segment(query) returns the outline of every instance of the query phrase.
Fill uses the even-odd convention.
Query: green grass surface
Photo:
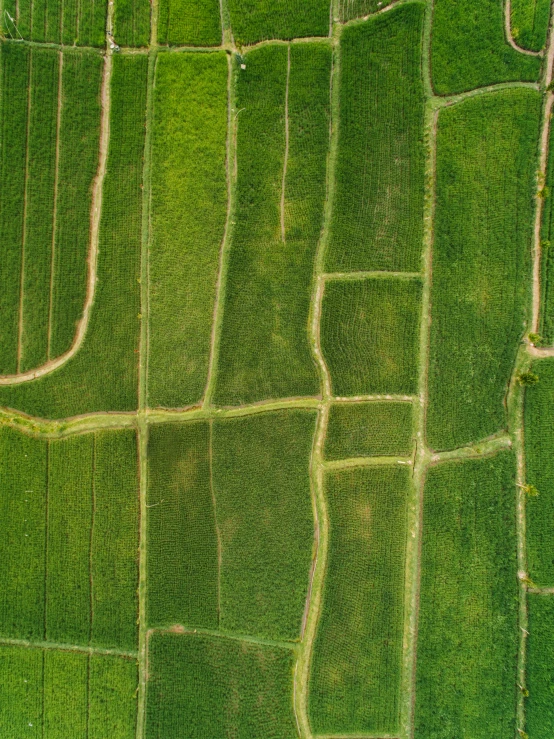
[[[7,739],[20,739],[25,736],[34,739],[75,739],[86,736],[90,739],[131,739],[135,738],[137,669],[134,661],[108,656],[89,655],[78,653],[0,646],[0,734]]]
[[[298,639],[308,585],[312,554],[314,526],[310,493],[309,462],[315,428],[315,413],[302,411],[283,411],[213,422],[213,477],[217,518],[221,541],[221,629],[276,639]]]
[[[143,162],[147,58],[143,56],[117,56],[113,58],[112,101],[110,124],[110,145],[104,186],[95,301],[85,341],[79,352],[61,368],[49,375],[32,382],[10,387],[0,387],[0,404],[21,410],[31,415],[57,418],[104,410],[133,410],[137,407],[140,292],[139,280],[141,224],[142,166]]]
[[[106,40],[106,26],[107,0],[64,0],[64,2],[48,2],[48,0],[4,0],[3,8],[9,15],[3,12],[1,27],[6,38],[25,39],[36,41],[60,43],[71,46],[76,45],[102,47]]]
[[[374,393],[415,393],[417,388],[418,331],[421,290],[421,283],[415,280],[377,279],[333,281],[327,282],[323,299],[321,326],[321,347],[331,375],[332,388],[334,395],[345,396]]]
[[[538,58],[521,54],[510,46],[505,37],[504,26],[504,3],[499,0],[482,0],[478,2],[471,0],[437,0],[434,4],[431,55],[432,82],[436,93],[441,95],[456,93],[492,84],[510,81],[537,81],[542,63]]]
[[[222,38],[220,5],[219,0],[160,0],[159,6],[158,29],[158,43],[173,45],[213,46],[221,44]]]
[[[246,69],[239,69],[237,85],[238,134],[237,149],[238,165],[235,223],[230,252],[215,400],[219,404],[232,405],[272,398],[314,395],[318,392],[318,379],[308,340],[308,321],[315,251],[322,221],[325,178],[325,164],[328,145],[330,50],[315,44],[301,48],[291,48],[289,92],[288,96],[289,144],[284,201],[285,237],[282,241],[281,203],[286,144],[287,47],[283,45],[263,47],[250,52],[244,58]]]
[[[518,648],[518,592],[517,588],[515,462],[512,453],[502,453],[490,460],[475,460],[443,464],[430,470],[425,488],[421,572],[420,614],[418,640],[415,726],[417,739],[451,739],[456,736],[474,739],[503,739],[516,734],[516,672]]]
[[[229,0],[229,6],[231,26],[235,40],[240,44],[249,44],[266,39],[289,39],[301,37],[320,36],[327,36],[329,32],[329,0]]]
[[[421,71],[422,57],[422,32],[424,4],[410,3],[362,23],[346,28],[341,38],[340,107],[335,196],[326,261],[327,271],[368,270],[399,270],[418,271],[420,267],[423,226],[424,166],[423,126],[424,120],[424,95]]]
[[[551,196],[544,199],[541,229],[541,265],[540,269],[541,291],[539,313],[539,331],[546,344],[550,345],[554,344],[554,213],[552,192],[554,194],[554,129],[551,129],[548,147],[548,154],[545,184],[549,189]]]
[[[149,0],[115,0],[115,4],[113,24],[113,35],[116,42],[120,46],[143,47],[148,46],[150,39],[150,22],[151,8]]]
[[[209,637],[197,635],[155,634],[150,639],[149,675],[146,729],[147,736],[168,739],[205,739],[209,737],[232,737],[236,739],[297,739],[298,735],[292,705],[292,654],[289,650],[239,642],[222,637]]]
[[[210,431],[208,422],[185,424],[167,424],[153,425],[149,430],[148,453],[149,464],[147,546],[147,572],[148,576],[147,619],[150,626],[170,625],[175,623],[217,629],[219,622],[218,582],[218,544],[211,487],[210,454]]]
[[[428,436],[430,446],[435,449],[453,448],[487,436],[506,426],[504,399],[516,354],[518,339],[523,335],[532,242],[534,180],[540,99],[539,94],[528,90],[508,90],[499,93],[473,98],[441,112],[438,123],[436,209],[431,303],[432,307],[429,382]]]
[[[550,3],[546,0],[511,0],[511,30],[513,38],[519,46],[530,50],[539,51],[545,47],[550,15]]]
[[[413,441],[412,424],[412,404],[405,402],[373,402],[332,404],[330,412],[329,421],[325,443],[325,458],[332,460],[354,457],[389,455],[410,455]]]
[[[152,238],[149,255],[150,275],[150,317],[148,387],[149,405],[154,406],[181,407],[195,403],[201,399],[206,384],[220,246],[225,226],[227,202],[226,181],[227,89],[228,67],[225,53],[218,52],[211,54],[160,54],[157,62],[152,150]]]
[[[530,739],[546,739],[554,734],[554,703],[552,696],[554,653],[554,598],[550,596],[530,595],[528,601],[529,623],[529,633],[527,651],[526,669],[527,681],[526,686],[529,692],[529,697],[526,703],[526,730]]]
[[[401,672],[407,501],[409,470],[397,467],[382,467],[371,469],[359,469],[327,474],[325,483],[330,521],[330,541],[322,611],[315,644],[310,689],[310,713],[314,732],[331,736],[365,734],[394,736],[399,732],[400,688]]]
[[[554,400],[554,360],[549,359],[536,362],[532,370],[541,378],[536,387],[528,388],[525,393],[525,447],[526,481],[537,488],[539,495],[535,497],[529,496],[526,502],[527,532],[527,565],[530,578],[539,586],[554,587],[554,432],[552,420],[552,411]]]

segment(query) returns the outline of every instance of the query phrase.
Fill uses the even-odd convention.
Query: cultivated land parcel
[[[0,58],[0,739],[552,739],[554,731],[554,131],[552,126],[554,29],[548,0],[305,0],[2,0]]]

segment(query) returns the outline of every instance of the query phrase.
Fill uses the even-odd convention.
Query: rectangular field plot
[[[550,13],[550,5],[548,0],[511,0],[511,33],[516,43],[525,49],[540,51],[546,44]]]
[[[23,737],[55,739],[77,739],[84,736],[90,739],[134,739],[136,730],[136,707],[137,667],[135,661],[109,655],[89,655],[76,652],[7,646],[0,646],[0,735],[16,739]]]
[[[138,530],[138,493],[136,439],[133,431],[97,432],[55,441],[33,439],[5,426],[0,431],[0,482],[5,494],[1,500],[0,553],[6,575],[0,594],[0,636],[112,648],[135,649],[137,636]]]
[[[1,131],[0,180],[0,234],[4,254],[0,271],[0,305],[4,318],[0,341],[1,354],[0,371],[9,374],[34,368],[68,350],[73,340],[77,321],[82,315],[85,293],[90,234],[92,182],[98,165],[100,118],[99,96],[102,68],[101,56],[87,52],[57,52],[52,49],[31,48],[6,42],[1,46],[3,123]]]
[[[552,419],[552,410],[554,406],[554,360],[549,359],[536,362],[533,366],[533,370],[540,378],[538,385],[527,389],[525,393],[525,428],[524,432],[525,446],[526,478],[527,483],[534,485],[539,492],[538,496],[528,496],[526,502],[526,514],[527,522],[526,531],[527,565],[530,578],[536,585],[544,587],[554,587],[554,431]]]
[[[87,46],[102,47],[106,42],[106,26],[107,0],[64,0],[64,2],[50,2],[46,0],[4,0],[1,25],[3,37],[10,39],[24,39],[42,42],[51,42],[68,46]]]
[[[215,46],[222,43],[221,14],[219,0],[160,0],[158,23],[158,43],[172,45]]]
[[[407,500],[410,473],[404,468],[389,466],[351,470],[328,474],[325,483],[330,518],[330,541],[322,613],[315,642],[310,689],[310,715],[314,733],[330,736],[355,736],[362,734],[395,736],[399,730],[399,714],[404,596]]]
[[[435,0],[433,11],[433,22],[431,54],[432,84],[437,94],[443,95],[457,93],[497,83],[513,81],[538,81],[541,63],[539,58],[522,54],[510,46],[506,38],[504,20],[505,4],[494,0],[482,0],[477,3],[473,0]],[[517,1],[512,0],[512,9]]]
[[[420,268],[423,227],[424,163],[423,129],[424,119],[424,94],[421,76],[421,49],[424,6],[419,3],[411,3],[363,23],[346,28],[341,38],[340,112],[335,196],[325,268],[331,272],[353,270],[401,270],[416,271]]]
[[[149,653],[149,674],[146,725],[147,738],[182,739],[184,724],[188,739],[235,737],[239,739],[253,739],[258,736],[267,739],[297,739],[298,735],[292,702],[292,682],[293,656],[291,650],[211,636],[171,634],[153,634],[150,640]]]
[[[352,457],[391,455],[407,455],[411,453],[413,440],[412,425],[412,404],[408,402],[396,402],[388,401],[380,402],[372,401],[359,403],[336,403],[331,406],[329,421],[325,443],[325,457],[330,460],[342,459]]]
[[[121,46],[132,47],[144,47],[148,45],[150,40],[150,22],[151,6],[149,0],[114,0],[115,4],[113,23],[113,36],[116,43]]]
[[[519,639],[516,533],[515,461],[511,453],[502,453],[489,460],[444,463],[430,470],[424,493],[424,506],[419,629],[417,646],[416,735],[419,739],[451,739],[455,737],[470,737],[474,739],[503,739],[516,734],[516,691],[518,643]]]
[[[148,60],[145,55],[129,56],[114,55],[111,87],[110,141],[106,175],[104,183],[95,298],[86,337],[78,353],[59,369],[48,375],[24,384],[0,387],[0,404],[40,417],[60,418],[98,411],[128,411],[137,408],[138,366],[138,344],[140,324],[139,282],[140,270],[142,169],[145,130],[146,78]],[[0,305],[2,300],[7,295],[0,289]],[[6,326],[9,313],[4,312]],[[0,345],[5,346],[1,333]]]
[[[329,36],[329,0],[229,0],[229,6],[231,27],[235,40],[242,45],[250,44],[269,39],[291,39],[300,37],[323,36]]]
[[[313,274],[313,261],[321,228],[325,187],[325,167],[329,128],[329,88],[331,53],[328,45],[308,44],[300,46],[266,46],[250,52],[243,58],[247,69],[239,69],[236,108],[242,111],[238,117],[236,210],[230,251],[215,398],[218,404],[233,405],[265,399],[316,394],[320,387],[308,340],[308,320]]]
[[[554,702],[552,698],[552,680],[554,661],[554,598],[550,595],[530,595],[528,601],[529,623],[528,627],[529,631],[526,666],[527,686],[529,696],[526,702],[526,724],[525,729],[530,739],[544,739],[554,735]]]
[[[151,406],[181,407],[197,403],[202,397],[207,379],[220,244],[224,233],[227,203],[226,174],[227,100],[228,67],[225,53],[209,54],[160,54],[157,62],[152,150],[152,240],[149,257],[150,273],[150,320],[148,393]]]
[[[418,333],[421,291],[421,283],[417,280],[386,279],[339,280],[327,282],[323,299],[321,326],[321,347],[330,372],[333,393],[340,397],[374,393],[407,394],[415,393],[417,388]]]
[[[514,89],[473,98],[441,111],[438,122],[436,210],[431,303],[432,307],[429,383],[428,440],[432,449],[448,449],[475,441],[496,432],[507,424],[504,400],[520,337],[523,333],[532,241],[534,174],[540,98],[535,91]]]

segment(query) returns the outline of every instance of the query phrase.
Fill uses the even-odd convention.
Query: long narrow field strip
[[[160,54],[157,61],[152,140],[152,233],[149,254],[150,287],[149,300],[148,402],[152,406],[183,407],[201,401],[207,378],[219,251],[225,228],[227,195],[226,173],[227,100],[228,64],[223,51],[211,54]]]
[[[337,460],[352,457],[391,455],[409,455],[413,444],[412,417],[413,411],[411,403],[407,402],[372,402],[340,403],[331,406],[324,451],[326,460]]]
[[[399,730],[404,578],[407,501],[409,472],[392,466],[326,474],[325,487],[329,507],[330,541],[322,610],[315,643],[310,688],[309,709],[314,733],[330,735],[395,735]]]
[[[554,438],[552,419],[552,411],[554,400],[554,359],[547,359],[533,363],[533,370],[540,378],[538,386],[527,389],[525,395],[525,435],[526,483],[534,486],[538,492],[538,496],[528,496],[526,503],[527,525],[527,564],[529,576],[534,584],[541,587],[554,587],[554,563],[553,559],[554,541]]]
[[[529,50],[538,52],[544,48],[546,44],[551,5],[549,0],[510,0],[510,24],[512,37],[519,47]]]
[[[529,599],[529,627],[527,669],[527,688],[529,696],[526,702],[526,724],[525,729],[530,739],[540,739],[553,735],[554,731],[554,705],[552,699],[552,666],[554,662],[554,598],[550,595],[531,595]]]
[[[301,37],[329,36],[329,0],[228,0],[231,27],[235,40],[240,44],[251,44],[267,39],[291,39]]]
[[[417,391],[417,355],[421,284],[415,281],[375,279],[369,280],[328,282],[325,286],[321,322],[321,347],[329,368],[333,393],[342,396],[376,393],[411,394]]]
[[[387,2],[380,2],[377,0],[337,0],[338,14],[337,20],[344,22],[367,16],[380,10],[384,9],[391,4],[391,0]]]
[[[53,373],[21,385],[0,387],[0,402],[3,406],[17,408],[31,415],[46,418],[61,418],[99,411],[129,411],[137,408],[138,359],[137,355],[140,323],[139,286],[142,164],[144,140],[147,59],[143,56],[114,56],[111,89],[110,144],[104,188],[99,240],[99,250],[94,304],[86,337],[79,352]]]
[[[135,431],[100,432],[72,437],[66,440],[48,442],[32,438],[2,426],[0,433],[0,474],[5,495],[1,502],[3,511],[0,532],[0,549],[5,571],[9,574],[0,595],[0,635],[6,637],[134,650],[137,638],[137,595],[138,495]]]
[[[121,46],[128,47],[144,47],[148,46],[150,35],[151,3],[147,0],[114,0],[115,4],[113,20],[113,36],[116,43]]]
[[[532,90],[511,89],[470,99],[440,112],[438,124],[437,161],[437,193],[433,271],[428,427],[428,442],[433,449],[450,449],[483,438],[506,426],[506,411],[503,403],[516,355],[518,341],[523,334],[530,273],[533,214],[534,164],[541,97]]]
[[[14,646],[0,646],[0,691],[3,699],[0,708],[0,735],[7,737],[47,737],[51,739],[62,739],[85,736],[89,739],[134,739],[136,722],[136,702],[134,697],[137,681],[136,661],[110,656],[89,655],[53,650],[26,649]]]
[[[24,39],[40,42],[49,42],[71,46],[102,47],[105,42],[105,35],[108,0],[90,0],[86,2],[79,0],[65,0],[61,2],[48,2],[48,0],[4,0],[2,7],[2,35],[9,39]]]
[[[417,659],[417,678],[415,734],[419,739],[449,739],[454,736],[470,736],[474,739],[501,739],[515,735],[518,632],[517,567],[516,555],[515,466],[513,454],[505,451],[492,459],[445,463],[429,470],[425,488],[421,570],[420,614]]]
[[[158,43],[171,45],[214,46],[221,44],[222,38],[220,0],[159,0],[158,31]]]
[[[545,344],[554,345],[554,218],[553,197],[546,197],[543,202],[543,208],[541,230],[540,298],[540,302],[538,332],[542,337]],[[548,156],[545,177],[545,185],[550,192],[554,192],[554,129],[551,129],[548,144]]]
[[[150,677],[148,689],[146,736],[168,739],[180,739],[185,723],[189,739],[232,736],[241,737],[262,736],[267,739],[297,739],[298,735],[292,708],[291,687],[293,656],[289,650],[236,641],[231,639],[199,635],[169,634],[155,634],[150,638],[149,653],[149,669]]]
[[[537,81],[540,73],[541,63],[539,58],[522,54],[510,47],[504,33],[504,4],[493,0],[484,0],[476,4],[471,0],[435,0],[433,8],[433,23],[431,53],[432,83],[435,90],[439,95],[453,94],[496,83],[512,81]]]
[[[325,265],[329,272],[356,270],[417,270],[420,265],[423,228],[424,158],[423,134],[424,112],[423,82],[421,78],[422,32],[424,4],[408,3],[377,17],[345,29],[341,37],[341,62],[339,135],[335,198]]]
[[[307,44],[290,48],[290,74],[288,70],[289,51],[286,45],[263,46],[243,56],[245,69],[237,69],[236,117],[238,127],[236,212],[232,216],[233,225],[214,402],[221,405],[235,405],[264,399],[316,395],[319,388],[316,369],[310,352],[308,338],[308,318],[314,257],[322,223],[326,156],[329,126],[329,102],[330,48],[323,44]],[[285,186],[284,205],[285,240],[282,236],[281,210],[283,181]],[[285,109],[288,98],[288,158],[285,162],[286,142]]]

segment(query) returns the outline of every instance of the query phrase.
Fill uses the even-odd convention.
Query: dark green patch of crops
[[[535,91],[514,89],[470,99],[440,113],[438,127],[435,237],[433,251],[432,304],[429,383],[428,436],[430,446],[435,449],[448,449],[486,437],[506,425],[504,400],[519,341],[523,333],[532,243],[534,174],[541,97]]]
[[[457,93],[492,84],[511,81],[537,81],[542,63],[539,58],[521,54],[511,47],[505,37],[504,24],[504,3],[497,0],[436,0],[434,4],[431,51],[432,80],[435,91],[440,95]]]
[[[330,15],[329,0],[229,0],[229,8],[232,32],[236,41],[240,44],[250,44],[267,39],[289,39],[301,37],[320,36],[327,36],[329,32]]]
[[[220,5],[219,0],[160,0],[158,26],[158,43],[172,45],[215,46],[221,44],[222,38]]]
[[[115,0],[115,4],[113,24],[113,35],[116,42],[119,46],[140,47],[144,47],[148,45],[150,40],[150,27],[151,5],[149,0]]]
[[[308,586],[313,544],[314,528],[310,491],[309,462],[315,428],[315,413],[303,411],[283,411],[213,422],[213,479],[218,527],[221,541],[221,627],[225,630],[277,639],[298,639]]]
[[[16,386],[0,386],[0,403],[5,406],[17,408],[32,415],[57,418],[104,410],[130,411],[137,407],[140,292],[139,278],[140,270],[142,172],[144,146],[147,60],[145,55],[117,56],[113,58],[112,99],[110,126],[110,145],[104,185],[95,301],[85,341],[78,354],[56,371],[35,381]]]
[[[323,597],[323,608],[315,643],[310,690],[310,714],[314,733],[329,735],[385,734],[395,736],[399,731],[400,691],[403,617],[407,498],[409,473],[407,469],[392,466],[351,470],[328,474],[325,483],[329,509],[330,543]]]
[[[548,149],[548,155],[545,185],[551,195],[543,200],[543,208],[541,230],[541,267],[540,271],[541,289],[539,324],[539,330],[545,342],[550,345],[554,344],[554,210],[553,205],[554,183],[554,131],[551,131]]]
[[[424,121],[424,95],[421,71],[422,57],[422,30],[424,7],[421,3],[409,3],[363,23],[346,28],[341,37],[340,110],[335,197],[326,262],[327,271],[364,270],[401,270],[416,271],[420,268],[423,225],[424,169],[423,125]]]
[[[90,739],[131,739],[135,736],[137,671],[136,662],[110,656],[89,655],[81,653],[10,646],[0,646],[0,734],[7,738],[30,737],[34,739],[65,739],[86,736]]]
[[[308,340],[308,317],[311,293],[314,257],[323,214],[325,167],[329,126],[329,81],[331,56],[329,48],[311,44],[302,49],[290,48],[290,76],[288,100],[289,147],[284,196],[284,241],[281,219],[281,204],[286,146],[287,45],[266,46],[250,52],[243,58],[246,69],[238,69],[237,93],[238,139],[237,143],[238,171],[235,222],[230,252],[217,382],[215,396],[217,402],[224,405],[234,405],[263,399],[316,394],[320,388]]]
[[[512,453],[502,453],[492,459],[445,463],[430,470],[425,488],[416,692],[416,734],[419,739],[451,739],[455,737],[470,737],[474,739],[503,739],[516,734],[516,689],[518,642],[518,595],[516,546],[515,463]]]
[[[389,455],[409,455],[412,447],[412,403],[385,401],[384,402],[338,403],[332,405],[329,418],[329,423],[325,443],[325,458],[332,460],[354,457]]]
[[[323,300],[321,330],[321,347],[331,375],[333,394],[340,396],[347,396],[374,393],[416,393],[417,384],[418,332],[421,292],[421,283],[416,280],[400,280],[386,278],[337,281],[327,281]]]
[[[516,43],[523,48],[536,51],[543,49],[546,43],[550,14],[550,3],[546,0],[511,0],[511,33]]]
[[[211,54],[160,54],[157,62],[152,160],[152,242],[150,248],[150,321],[148,389],[149,404],[153,406],[180,407],[196,403],[201,399],[206,385],[220,247],[225,225],[227,201],[226,182],[227,88],[228,70],[226,56],[222,51]]]
[[[181,739],[185,725],[187,739],[205,739],[209,737],[232,737],[236,739],[296,739],[298,735],[292,704],[292,680],[293,656],[290,650],[242,642],[225,638],[196,635],[154,634],[150,641],[146,732],[148,736],[159,736],[165,739]]]
[[[176,623],[217,629],[219,621],[218,543],[211,486],[210,451],[210,430],[207,421],[187,424],[161,424],[150,427],[148,446],[149,472],[148,483],[147,568],[148,577],[147,618],[149,626],[171,625]]]
[[[529,622],[529,635],[527,645],[526,673],[527,681],[526,686],[529,692],[529,696],[526,702],[526,730],[530,739],[545,739],[554,735],[554,702],[552,698],[552,690],[554,666],[554,598],[550,595],[530,595],[528,600]]]
[[[535,486],[539,493],[537,497],[529,496],[526,502],[527,530],[527,559],[529,575],[536,585],[554,587],[554,430],[552,420],[552,411],[554,400],[554,360],[548,359],[534,363],[533,370],[539,377],[539,384],[525,390],[525,450],[527,483]]]
[[[46,0],[4,0],[1,25],[2,35],[9,39],[26,39],[34,41],[60,43],[69,46],[75,45],[101,47],[106,43],[106,28],[107,0],[63,0],[63,2],[50,2]]]

